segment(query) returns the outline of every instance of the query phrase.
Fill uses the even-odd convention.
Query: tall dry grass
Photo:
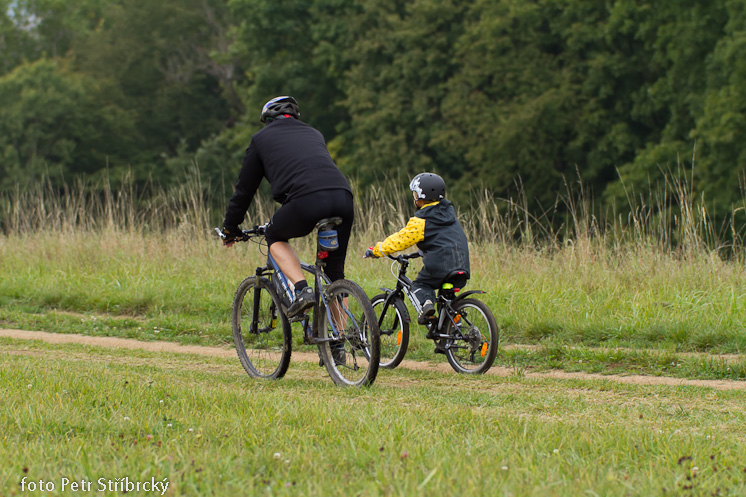
[[[582,256],[635,251],[674,253],[684,257],[697,257],[714,253],[739,259],[744,247],[742,235],[744,227],[735,224],[736,213],[745,209],[737,205],[718,227],[700,197],[696,197],[685,175],[668,174],[664,183],[653,186],[643,195],[628,194],[628,205],[621,209],[609,208],[599,213],[595,200],[581,183],[567,185],[551,209],[540,213],[530,212],[525,195],[520,194],[515,198],[499,198],[487,189],[474,190],[467,201],[456,205],[460,220],[472,243],[489,245],[496,250],[521,249],[543,252],[565,251]],[[125,177],[114,187],[109,178],[86,182],[81,180],[58,187],[45,180],[30,189],[0,192],[0,229],[6,236],[50,230],[58,233],[103,231],[132,233],[175,232],[190,236],[211,234],[211,227],[220,224],[226,199],[215,198],[201,180],[197,172],[177,187],[163,188],[151,183],[139,186],[132,177]],[[366,240],[374,240],[402,228],[414,210],[404,182],[396,177],[362,190],[356,187],[356,214],[355,235]],[[265,195],[258,195],[248,212],[246,225],[267,222],[277,206]]]
[[[41,231],[61,233],[80,232],[141,232],[174,230],[187,231],[191,234],[208,225],[211,214],[208,197],[198,175],[193,175],[180,185],[167,189],[161,188],[151,183],[140,185],[131,177],[126,175],[115,188],[107,177],[92,181],[77,180],[72,184],[65,184],[59,187],[45,180],[24,191],[19,188],[12,191],[0,192],[0,227],[6,235],[30,233]]]

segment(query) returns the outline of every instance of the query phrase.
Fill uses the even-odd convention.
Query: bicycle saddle
[[[464,269],[460,269],[458,270],[454,270],[447,274],[443,281],[443,286],[447,285],[452,285],[455,291],[457,291],[464,287],[467,283],[470,277],[470,272]]]
[[[341,224],[344,220],[340,217],[332,217],[330,218],[326,218],[322,219],[316,224],[316,228],[321,231],[331,229],[335,226]]]

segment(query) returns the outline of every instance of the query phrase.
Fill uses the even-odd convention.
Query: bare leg
[[[348,316],[345,310],[348,305],[348,297],[343,297],[342,299],[336,298],[329,303],[329,309],[334,325],[339,333],[343,335],[347,335]],[[345,343],[351,338],[349,335],[345,341],[333,342],[329,344],[334,363],[338,366],[346,364],[346,355],[347,355]]]
[[[300,261],[297,255],[291,246],[286,242],[275,242],[270,247],[270,252],[275,261],[288,279],[294,284],[305,279],[300,265]]]
[[[348,304],[348,297],[343,297],[341,305],[337,299],[333,300],[330,304],[330,309],[331,313],[334,323],[338,330],[342,331],[346,329],[348,316],[344,308],[346,308]]]

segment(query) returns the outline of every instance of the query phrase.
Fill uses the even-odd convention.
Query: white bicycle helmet
[[[263,106],[260,118],[261,123],[266,123],[268,119],[272,119],[279,115],[286,114],[290,115],[298,119],[300,116],[299,108],[296,100],[290,96],[279,96],[270,100]]]

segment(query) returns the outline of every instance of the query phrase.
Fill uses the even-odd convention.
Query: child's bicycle
[[[333,227],[341,222],[341,218],[327,218],[317,224],[317,257],[314,265],[301,263],[302,269],[312,275],[314,280],[315,305],[309,311],[288,320],[287,311],[295,296],[290,284],[267,250],[268,264],[256,268],[255,275],[247,278],[239,285],[233,301],[232,318],[233,337],[238,356],[245,370],[253,378],[278,379],[284,376],[289,366],[292,347],[291,322],[300,322],[304,335],[304,343],[317,345],[321,364],[325,366],[332,380],[337,384],[345,386],[367,386],[373,383],[378,372],[380,353],[379,329],[374,311],[366,294],[355,282],[344,279],[331,283],[322,270],[327,253],[338,248],[337,233]],[[236,240],[263,242],[266,225],[243,231],[243,237]],[[215,227],[216,232],[223,238],[221,231]]]
[[[468,291],[457,297],[456,295],[470,278],[466,270],[456,270],[447,275],[438,293],[436,306],[437,314],[428,321],[426,338],[433,340],[436,345],[435,352],[445,354],[449,363],[456,372],[475,374],[488,372],[495,359],[499,342],[499,332],[494,316],[486,304],[474,298],[465,298],[472,295],[486,293],[479,290]],[[409,342],[409,330],[410,316],[404,299],[405,295],[419,314],[421,306],[411,290],[413,281],[405,275],[411,259],[422,257],[419,253],[387,257],[395,261],[392,265],[392,273],[396,276],[397,284],[395,289],[381,288],[386,292],[372,297],[371,302],[378,315],[381,338],[381,367],[392,369],[399,365],[405,356]],[[400,265],[398,276],[394,270],[395,263]]]

